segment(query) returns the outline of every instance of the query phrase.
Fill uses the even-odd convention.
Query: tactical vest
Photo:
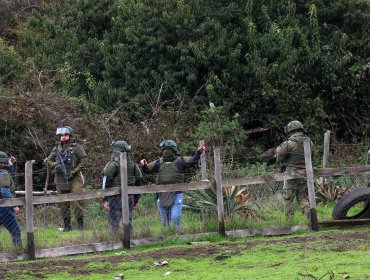
[[[75,143],[71,143],[73,144],[68,145],[66,149],[62,150],[60,145],[56,148],[60,150],[59,151],[65,164],[68,173],[74,170],[78,163],[78,159],[75,153],[74,149],[76,148],[76,144]]]
[[[293,167],[304,168],[305,166],[304,145],[303,143],[308,137],[301,133],[297,134],[293,134],[288,140],[289,141],[293,141],[297,143],[297,147],[295,151],[290,151],[290,153],[286,160],[286,165],[287,163],[288,167]]]
[[[171,162],[164,162],[162,157],[158,161],[159,166],[156,181],[157,184],[169,184],[184,183],[185,177],[184,173],[179,170],[178,169],[177,165],[180,160],[182,160],[182,157],[178,157]],[[159,193],[159,200],[160,206],[165,207],[172,206],[174,202],[175,192],[167,192],[163,193]]]
[[[171,162],[165,162],[164,163],[163,158],[160,158],[158,163],[159,165],[158,173],[156,179],[156,184],[169,184],[184,183],[185,177],[184,173],[179,170],[178,169],[177,165],[180,160],[182,160],[182,157],[177,157],[176,159]]]
[[[111,161],[107,163],[103,171],[103,175],[105,175],[111,179],[112,179],[112,183],[105,187],[108,187],[106,188],[115,187],[120,187],[121,185],[120,166],[118,161],[116,160],[111,160]],[[136,167],[136,163],[132,161],[128,161],[127,164],[127,175],[128,185],[131,186],[135,186],[136,182],[136,176],[138,176],[141,174],[135,174]]]
[[[3,169],[0,169],[0,187],[3,187],[10,188],[12,184],[12,179],[9,173],[7,173],[9,172]]]

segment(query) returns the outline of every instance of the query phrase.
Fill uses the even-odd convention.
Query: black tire
[[[360,187],[353,190],[342,197],[335,206],[332,213],[332,217],[334,220],[349,219],[359,219],[370,218],[370,187]],[[364,208],[357,213],[353,215],[349,216],[348,215],[349,210],[355,205],[364,201]]]

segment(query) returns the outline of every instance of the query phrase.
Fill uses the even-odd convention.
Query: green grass
[[[107,213],[97,207],[100,205],[94,204],[89,206],[91,211],[94,215],[90,213],[86,220],[86,226],[87,230],[80,232],[75,230],[71,232],[63,233],[58,231],[59,224],[55,222],[45,226],[40,222],[36,223],[35,230],[35,240],[37,249],[58,247],[82,244],[118,240],[110,234],[107,216]],[[134,230],[132,239],[163,236],[171,239],[171,235],[178,234],[213,232],[218,232],[218,224],[216,216],[206,214],[196,213],[187,210],[183,210],[181,230],[176,231],[163,228],[158,214],[156,209],[138,209],[134,211],[133,226]],[[308,224],[308,220],[303,216],[299,209],[298,205],[296,205],[296,212],[293,220],[287,220],[283,213],[281,205],[281,199],[278,195],[260,203],[260,207],[257,213],[258,219],[247,218],[235,215],[225,218],[225,226],[227,231],[243,229],[247,229],[273,227]],[[10,234],[2,227],[0,227],[0,253],[13,251]],[[319,221],[327,220],[331,220],[331,214],[334,204],[324,205],[318,204],[317,210]],[[27,243],[24,224],[22,227],[22,234],[23,244]],[[56,221],[61,217],[55,217]]]
[[[115,275],[122,273],[128,279],[254,279],[370,279],[370,255],[368,242],[357,242],[355,237],[357,233],[365,234],[369,232],[370,227],[358,227],[353,229],[339,230],[322,230],[318,232],[312,232],[298,233],[290,236],[276,237],[264,237],[225,239],[219,236],[215,237],[203,245],[198,245],[193,251],[183,256],[172,257],[175,249],[184,252],[192,246],[181,240],[173,246],[168,243],[148,246],[141,246],[124,252],[123,257],[118,254],[122,250],[82,256],[68,257],[53,259],[55,266],[46,267],[48,260],[40,260],[33,262],[19,262],[4,264],[0,264],[0,270],[7,271],[4,279],[53,279],[57,280],[74,279],[114,279]],[[154,266],[153,262],[167,260],[170,265],[159,267]],[[82,263],[82,266],[70,266],[74,263]],[[352,236],[347,242],[346,238],[347,233]],[[202,254],[208,251],[203,249],[208,249],[211,253]],[[218,248],[213,252],[211,248]],[[36,265],[40,269],[35,269]]]

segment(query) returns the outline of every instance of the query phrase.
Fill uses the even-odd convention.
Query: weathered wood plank
[[[201,157],[200,155],[201,168],[202,180],[208,180],[207,172],[206,161],[206,157],[205,152],[202,152]],[[199,141],[199,146],[203,145],[205,142],[206,141],[203,140]]]
[[[47,192],[41,191],[33,191],[33,196],[45,196],[56,195],[58,194],[57,191],[45,191]],[[22,195],[24,196],[26,192],[24,191],[15,191],[15,194],[18,195]]]
[[[311,226],[312,230],[317,231],[318,229],[318,222],[316,210],[316,201],[314,185],[313,176],[313,172],[311,156],[311,140],[308,138],[304,140],[304,150],[305,164],[307,177],[306,179],[307,183],[308,195],[310,206],[310,216]]]
[[[128,186],[128,194],[136,194],[153,193],[175,191],[184,191],[213,188],[213,182],[209,181],[201,181],[201,182],[178,184],[162,185]],[[55,203],[67,201],[72,201],[97,198],[107,196],[120,194],[120,188],[108,188],[110,189],[89,190],[88,192],[78,193],[73,193],[54,196],[34,197],[34,204]],[[233,179],[225,179],[221,182],[223,187],[246,185],[263,184],[276,181],[282,181],[292,179],[305,177],[305,172],[286,173],[280,173],[268,175],[249,177],[245,177]],[[330,168],[319,168],[313,169],[314,176],[329,176],[350,175],[370,173],[370,166],[358,166],[356,167]],[[15,198],[11,199],[0,199],[0,207],[19,206],[25,206],[24,198]]]
[[[370,224],[370,219],[345,219],[341,220],[325,221],[323,221],[318,223],[318,225],[322,227],[341,226],[343,227],[348,226],[352,226],[361,225]]]
[[[324,146],[323,157],[322,166],[323,168],[327,168],[328,166],[329,153],[330,139],[330,133],[332,133],[328,130],[327,130],[324,135]]]
[[[248,229],[231,231],[227,231],[227,237],[248,237],[260,235],[263,236],[271,236],[286,235],[291,234],[297,231],[301,230],[305,230],[309,229],[309,227],[305,225],[295,225],[297,226],[285,227],[268,228],[256,229]]]
[[[186,191],[204,189],[212,188],[213,187],[212,182],[208,181],[203,181],[199,182],[187,183],[179,184],[157,185],[153,185],[139,186],[131,187],[127,188],[129,189],[128,193],[131,194],[136,194],[153,193],[164,192],[181,191],[185,192]]]
[[[0,263],[4,262],[15,261],[25,260],[27,258],[27,254],[25,253],[1,253],[0,256]]]
[[[120,170],[121,178],[120,176],[121,182],[121,195],[122,213],[123,233],[122,237],[123,247],[129,249],[130,247],[130,237],[129,216],[129,211],[128,188],[127,167],[127,153],[125,152],[120,154]]]
[[[370,166],[353,166],[355,167],[351,167],[331,168],[318,168],[314,169],[314,175],[317,176],[329,176],[348,175],[363,174],[370,173]]]
[[[222,171],[220,155],[220,148],[216,148],[214,149],[215,175],[216,186],[217,202],[217,212],[219,227],[219,232],[220,234],[225,236],[225,230],[224,211],[224,207],[222,185]]]
[[[96,243],[71,246],[61,247],[44,249],[36,250],[36,258],[55,257],[69,255],[81,254],[88,253],[104,251],[113,250],[117,249],[122,248],[122,242],[120,241],[113,241],[111,242]]]
[[[25,198],[26,205],[25,209],[26,213],[26,223],[27,245],[27,249],[28,255],[30,259],[35,259],[35,241],[34,234],[33,211],[33,175],[32,177],[33,169],[33,165],[34,161],[27,161],[25,165],[25,189],[26,193]]]
[[[56,257],[63,256],[97,252],[113,250],[122,248],[122,241],[112,241],[108,242],[96,243],[62,247],[42,249],[36,250],[35,254],[36,258]],[[290,227],[267,228],[257,229],[250,229],[230,231],[225,232],[227,237],[247,237],[259,235],[264,236],[286,235],[301,230],[305,230],[310,229],[305,225],[297,225]],[[164,241],[163,237],[153,237],[151,238],[144,238],[131,240],[131,245],[133,246],[148,245],[158,243]],[[2,253],[0,256],[0,262],[6,262],[10,261],[23,260],[27,259],[27,254],[23,253],[18,254],[16,253]],[[177,238],[184,240],[195,240],[209,236],[214,236],[218,234],[217,232],[210,232],[206,233],[201,233],[178,235]]]
[[[230,179],[224,179],[223,182],[223,187],[235,186],[248,185],[263,184],[271,182],[282,181],[292,179],[300,178],[304,178],[305,177],[305,173],[303,170],[302,172],[288,173],[280,173],[268,175],[264,175],[251,177],[245,177]]]

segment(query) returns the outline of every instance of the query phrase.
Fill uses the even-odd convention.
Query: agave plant
[[[341,186],[337,185],[336,184],[335,186],[333,182],[325,180],[321,180],[323,181],[318,181],[315,185],[316,193],[316,197],[318,202],[326,203],[331,201],[333,202],[337,201],[341,198],[352,189]]]
[[[252,197],[248,189],[244,187],[230,186],[232,187],[223,188],[223,198],[225,215],[229,217],[234,214],[238,214],[245,217],[252,217],[258,219],[258,217],[256,213],[256,209],[259,208],[258,204]],[[207,213],[212,214],[212,213],[217,214],[217,196],[215,190],[213,189],[199,190],[188,192],[185,202],[184,207],[192,211]]]

